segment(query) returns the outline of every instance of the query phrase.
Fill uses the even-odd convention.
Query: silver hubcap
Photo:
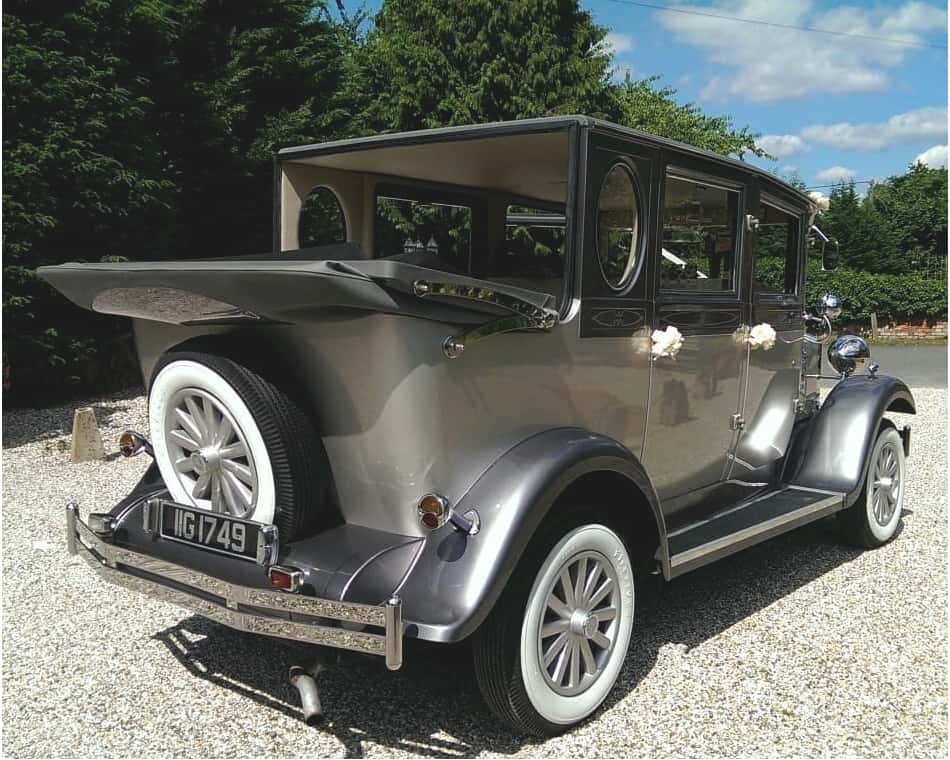
[[[899,503],[901,484],[901,475],[898,454],[892,443],[888,442],[881,447],[873,465],[871,492],[870,496],[872,512],[877,523],[883,527],[889,524]]]
[[[549,686],[559,694],[570,696],[582,693],[595,682],[609,659],[614,643],[621,601],[615,572],[612,566],[601,553],[590,551],[576,555],[562,566],[546,598],[546,607],[538,635],[538,650],[541,661],[541,670]]]
[[[178,478],[197,506],[240,517],[248,517],[255,507],[257,492],[257,475],[253,460],[243,434],[231,415],[215,397],[200,389],[186,388],[176,393],[169,405],[165,425],[165,440]]]

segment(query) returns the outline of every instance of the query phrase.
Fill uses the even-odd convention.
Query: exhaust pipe
[[[324,717],[315,676],[323,668],[318,665],[312,674],[302,667],[298,666],[291,666],[289,674],[289,682],[299,691],[304,722],[311,727],[321,723]]]

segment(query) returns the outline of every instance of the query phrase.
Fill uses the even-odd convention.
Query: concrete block
[[[91,407],[75,409],[72,434],[71,459],[73,463],[101,460],[105,459],[105,453],[103,443],[98,429],[94,411]]]

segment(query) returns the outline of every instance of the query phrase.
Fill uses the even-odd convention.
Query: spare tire
[[[166,353],[156,365],[149,391],[149,422],[155,458],[165,484],[174,501],[265,524],[276,524],[281,540],[289,541],[309,535],[327,513],[330,475],[325,451],[307,414],[285,392],[264,377],[228,358],[192,350]]]

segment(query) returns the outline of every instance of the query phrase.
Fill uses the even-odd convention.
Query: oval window
[[[597,254],[602,273],[608,285],[616,291],[627,286],[635,274],[639,260],[640,237],[639,232],[639,203],[632,173],[622,164],[616,164],[608,171],[601,188],[598,203],[598,229]]]
[[[313,189],[302,205],[298,225],[298,239],[300,248],[306,248],[346,242],[346,226],[343,212],[335,193],[327,187],[321,186]]]

